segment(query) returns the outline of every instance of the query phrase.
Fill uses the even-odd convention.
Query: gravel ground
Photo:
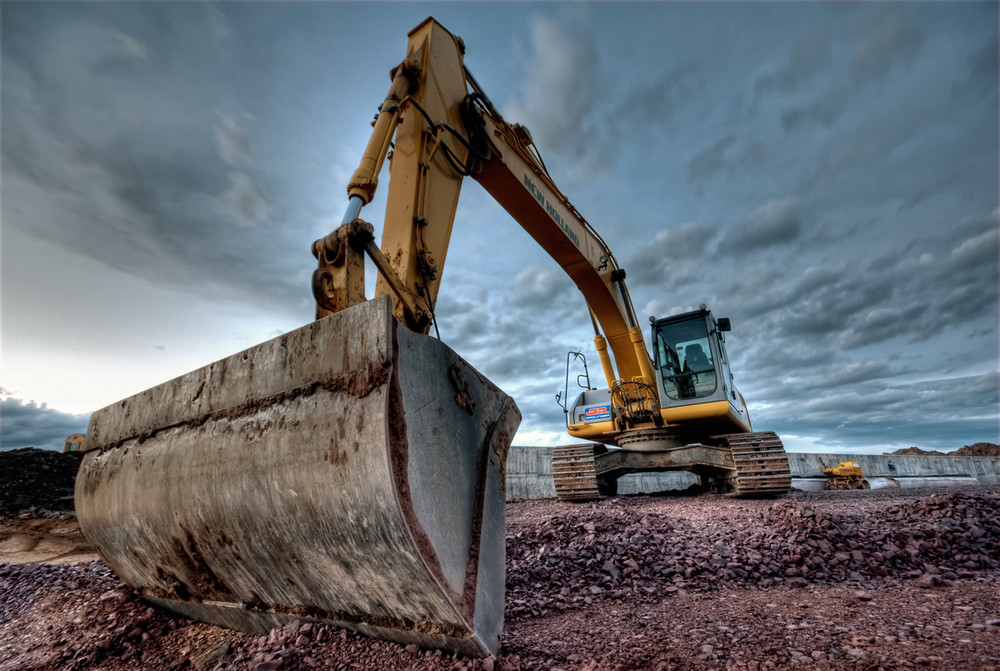
[[[792,494],[778,501],[740,501],[713,495],[693,497],[623,497],[589,504],[531,501],[508,504],[506,625],[500,653],[496,659],[476,660],[368,639],[323,624],[293,624],[258,637],[170,616],[141,602],[100,562],[77,546],[52,562],[18,550],[31,530],[35,539],[72,534],[73,521],[67,511],[29,508],[0,520],[0,671],[31,669],[247,669],[258,671],[285,669],[770,669],[999,669],[1000,661],[1000,493],[994,488],[960,490],[883,490]]]

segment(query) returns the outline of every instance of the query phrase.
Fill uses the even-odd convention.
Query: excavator
[[[608,389],[584,391],[572,411],[569,434],[594,443],[559,462],[581,467],[562,478],[581,491],[600,478],[641,468],[695,467],[734,483],[735,491],[788,487],[774,472],[774,434],[752,434],[744,402],[731,384],[720,335],[727,325],[704,310],[654,323],[654,359],[649,356],[624,280],[625,274],[603,240],[556,187],[524,127],[504,120],[464,64],[465,43],[430,17],[410,32],[406,56],[391,72],[389,91],[379,107],[367,147],[347,186],[347,210],[338,229],[313,243],[316,321],[98,410],[91,416],[74,496],[83,532],[112,570],[147,601],[190,618],[260,634],[291,620],[327,622],[374,637],[480,657],[497,653],[503,625],[505,574],[505,463],[521,415],[513,400],[430,332],[460,190],[466,176],[476,180],[560,264],[586,298]],[[375,242],[374,226],[359,217],[371,201],[386,161],[390,177],[380,245]],[[377,268],[374,297],[365,297],[365,258]]]
[[[715,318],[703,303],[698,310],[659,319],[650,318],[654,356],[651,363],[639,334],[633,331],[630,337],[637,338],[633,361],[642,373],[630,379],[615,378],[602,334],[595,334],[595,344],[609,387],[592,389],[583,354],[572,351],[567,358],[567,397],[571,357],[584,360],[585,373],[577,378],[584,389],[570,406],[563,405],[569,435],[594,442],[553,448],[552,471],[557,498],[568,501],[588,501],[617,493],[617,479],[626,474],[681,470],[696,474],[703,488],[738,497],[777,497],[790,490],[791,478],[787,456],[776,433],[752,431],[745,400],[735,386],[725,347],[724,333],[732,329],[729,318]]]

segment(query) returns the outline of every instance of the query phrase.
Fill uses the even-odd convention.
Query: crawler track
[[[594,447],[590,445],[573,445],[554,447],[552,455],[552,464],[553,478],[557,497],[561,500],[572,501],[594,500],[600,498],[596,476]]]
[[[722,445],[728,447],[731,451],[736,472],[732,497],[746,497],[771,498],[786,494],[791,486],[791,477],[788,459],[779,437],[774,432],[759,432],[755,433],[733,434],[718,437]]]

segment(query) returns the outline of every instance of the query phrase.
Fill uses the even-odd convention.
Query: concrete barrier
[[[895,478],[872,477],[865,480],[869,483],[869,489],[908,489],[926,487],[942,488],[951,487],[959,487],[983,484],[973,476],[910,476]],[[792,478],[792,488],[802,491],[826,491],[827,478]]]
[[[845,461],[859,462],[866,477],[880,486],[907,488],[917,486],[952,486],[976,482],[980,484],[1000,484],[1000,457],[928,456],[904,455],[860,455],[825,453],[802,453],[790,452],[788,456],[794,486],[805,490],[822,489],[824,468]],[[555,498],[551,467],[551,447],[512,446],[507,454],[507,500]],[[681,490],[698,484],[698,478],[685,470],[676,472],[631,474],[619,479],[619,494],[634,494]]]

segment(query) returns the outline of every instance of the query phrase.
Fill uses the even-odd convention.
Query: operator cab
[[[662,406],[666,407],[726,399],[735,401],[737,396],[725,350],[722,333],[730,330],[730,321],[724,318],[717,319],[702,305],[699,310],[651,321],[654,365],[657,371],[657,383]]]
[[[660,319],[651,318],[654,373],[660,423],[692,426],[713,424],[717,433],[750,430],[749,416],[744,400],[735,387],[725,347],[723,333],[731,330],[730,319],[717,318],[703,305],[697,310]],[[622,383],[618,389],[618,397],[607,388],[594,388],[591,384],[585,358],[580,352],[571,352],[567,357],[566,389],[556,397],[566,416],[567,429],[571,435],[583,439],[615,442],[610,436],[615,430],[615,423],[625,410],[645,409],[644,399],[652,398],[653,390],[645,385]],[[564,403],[570,392],[570,369],[577,360],[583,360],[583,374],[577,376],[577,383],[583,390],[570,405]],[[649,389],[649,397],[640,394],[642,385]],[[634,403],[631,408],[622,400]]]

